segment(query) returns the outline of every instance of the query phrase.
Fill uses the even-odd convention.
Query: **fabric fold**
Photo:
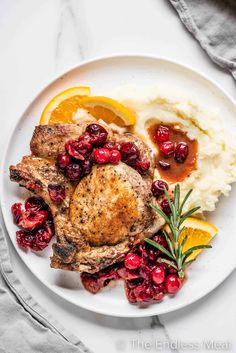
[[[9,253],[3,229],[0,227],[0,271],[1,273],[0,282],[0,351],[11,353],[27,353],[38,352],[42,353],[47,352],[54,353],[91,353],[78,338],[70,333],[38,304],[26,290],[22,285],[15,275],[10,264]]]
[[[193,35],[214,62],[231,72],[236,80],[236,2],[233,0],[207,0],[209,1],[201,0],[169,0],[178,13],[181,20],[186,27]]]

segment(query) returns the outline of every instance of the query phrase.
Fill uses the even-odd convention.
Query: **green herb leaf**
[[[159,258],[158,261],[159,263],[163,262],[171,266],[177,270],[178,270],[177,266],[176,265],[173,261],[170,261],[164,258]]]
[[[159,208],[156,206],[152,204],[149,205],[149,206],[154,209],[157,213],[163,217],[166,222],[167,224],[169,220],[169,219],[167,215]]]
[[[191,189],[190,189],[185,196],[179,209],[180,214],[179,212],[180,216],[181,215],[183,211],[184,206],[186,202],[190,196],[193,190]]]
[[[183,253],[183,248],[188,238],[188,234],[187,233],[180,243],[180,236],[184,229],[187,229],[183,226],[181,227],[185,220],[196,212],[201,208],[199,207],[195,207],[183,213],[183,210],[186,203],[192,192],[192,189],[186,194],[181,204],[180,201],[180,185],[176,183],[174,191],[174,198],[175,199],[171,200],[167,190],[165,188],[165,195],[171,210],[171,214],[169,215],[165,214],[162,209],[152,204],[149,205],[153,209],[164,219],[168,226],[171,234],[164,230],[163,229],[163,233],[166,239],[168,246],[169,250],[164,247],[156,242],[148,238],[145,238],[145,241],[159,250],[171,259],[171,261],[164,258],[158,259],[172,266],[177,269],[179,277],[183,280],[184,274],[184,269],[195,260],[191,260],[187,261],[187,259],[195,250],[207,248],[211,248],[211,245],[198,245],[191,248],[184,252]]]
[[[188,258],[186,257],[188,257],[196,250],[207,248],[212,248],[212,246],[210,245],[196,245],[198,246],[194,246],[188,249],[188,250],[183,253],[183,256],[184,260]]]
[[[145,238],[145,241],[150,244],[157,248],[158,249],[163,253],[167,255],[169,257],[173,259],[174,259],[173,255],[165,248],[163,246],[156,242],[148,238]]]
[[[181,243],[182,249],[186,243],[187,239],[188,239],[188,235],[186,235],[183,239]]]
[[[200,205],[199,207],[196,207],[188,211],[181,216],[181,220],[180,221],[179,226],[189,217],[198,210],[200,209]]]
[[[172,255],[173,255],[174,258],[174,250],[172,242],[170,237],[168,233],[164,230],[163,229],[163,234],[164,234],[170,250]]]
[[[185,268],[187,267],[197,259],[193,259],[191,260],[190,260],[184,263],[183,268],[183,269],[187,269]]]

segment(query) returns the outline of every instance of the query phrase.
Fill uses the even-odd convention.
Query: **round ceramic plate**
[[[174,297],[165,297],[163,301],[143,308],[128,303],[121,283],[114,288],[108,288],[96,295],[91,294],[82,288],[79,274],[50,268],[50,256],[52,251],[50,246],[41,253],[25,252],[17,246],[15,238],[16,227],[13,223],[10,210],[12,204],[23,199],[22,189],[15,183],[10,182],[8,169],[10,164],[15,164],[21,160],[22,156],[29,154],[29,144],[34,128],[38,123],[42,111],[47,102],[57,93],[69,87],[80,85],[90,85],[93,95],[108,95],[116,87],[127,84],[142,86],[165,85],[184,93],[191,97],[196,102],[207,108],[217,108],[219,112],[225,118],[227,128],[236,131],[236,107],[231,98],[214,83],[202,75],[180,64],[162,58],[141,56],[117,56],[119,57],[102,58],[84,63],[75,68],[58,78],[49,85],[39,94],[21,117],[10,137],[3,161],[2,185],[1,189],[2,209],[9,235],[20,257],[38,279],[55,293],[74,304],[92,311],[108,315],[131,317],[139,317],[165,313],[173,311],[194,302],[210,292],[225,279],[236,266],[236,259],[235,255],[236,239],[233,231],[236,227],[236,202],[236,187],[232,188],[229,198],[221,197],[216,210],[207,216],[208,220],[214,223],[219,229],[219,233],[213,241],[213,249],[203,252],[189,270],[188,280],[179,293]],[[209,169],[209,174],[215,171]]]

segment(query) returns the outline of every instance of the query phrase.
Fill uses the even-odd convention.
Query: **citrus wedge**
[[[183,238],[187,235],[187,240],[183,248],[183,252],[194,246],[201,245],[205,245],[209,244],[213,237],[217,234],[218,230],[215,226],[203,220],[192,217],[188,217],[184,222],[183,225],[185,228],[181,234],[180,237],[179,241],[182,242]],[[203,249],[198,249],[200,250],[196,250],[188,257],[188,261],[196,258],[202,250]]]
[[[107,124],[113,123],[119,126],[127,126],[134,125],[136,121],[136,117],[134,113],[128,108],[119,102],[111,98],[106,97],[102,96],[91,96],[89,97],[83,97],[81,100],[83,107],[87,109],[96,119],[100,119],[104,120]]]
[[[206,245],[210,243],[214,236],[218,233],[218,229],[213,225],[203,220],[196,218],[192,217],[188,217],[183,223],[183,225],[185,228],[182,232],[179,239],[180,244],[186,235],[187,235],[187,240],[183,248],[183,252],[187,251],[190,248],[194,246],[201,245]],[[189,256],[187,260],[192,260],[196,258],[203,249],[199,249],[197,250],[196,250]],[[169,233],[169,228],[167,225],[163,228]]]
[[[81,107],[81,98],[90,94],[90,88],[85,86],[79,86],[77,87],[73,87],[65,90],[54,96],[46,106],[42,113],[40,120],[40,125],[63,123],[73,123],[73,116],[77,109]]]

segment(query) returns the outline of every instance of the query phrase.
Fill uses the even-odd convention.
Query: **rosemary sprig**
[[[168,244],[168,249],[165,248],[158,243],[148,238],[144,238],[146,242],[160,250],[160,251],[170,259],[161,258],[157,261],[163,262],[174,267],[178,271],[178,275],[180,279],[184,279],[184,271],[187,266],[191,264],[195,260],[188,260],[188,257],[196,250],[206,248],[211,248],[211,245],[200,245],[194,246],[190,248],[184,252],[183,249],[188,237],[188,235],[185,236],[181,243],[179,241],[181,234],[185,228],[182,224],[186,219],[200,209],[200,207],[195,207],[184,213],[183,212],[184,206],[192,192],[192,189],[186,194],[181,204],[180,202],[180,187],[178,183],[174,190],[174,197],[173,202],[170,198],[166,189],[165,194],[169,204],[171,210],[170,217],[166,214],[158,207],[152,204],[150,205],[158,214],[164,218],[169,227],[171,235],[166,231],[162,230]]]

